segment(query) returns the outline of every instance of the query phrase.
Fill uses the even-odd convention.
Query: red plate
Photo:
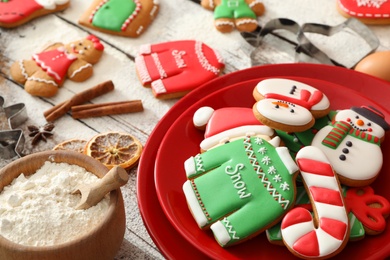
[[[390,85],[386,82],[366,75],[342,68],[323,65],[309,64],[284,64],[280,65],[270,65],[252,68],[232,73],[214,80],[193,91],[181,99],[162,119],[157,125],[153,131],[146,145],[141,158],[138,170],[137,189],[138,203],[142,218],[147,229],[153,240],[164,255],[168,258],[172,259],[184,257],[198,259],[205,256],[195,246],[182,237],[178,231],[172,226],[166,217],[159,203],[154,186],[154,163],[159,146],[166,132],[179,116],[189,107],[200,99],[217,90],[236,83],[253,79],[258,79],[262,77],[294,76],[320,79],[335,83],[357,90],[381,104],[387,106],[387,98],[390,93]],[[380,257],[384,258],[383,249],[384,245],[373,241],[368,249],[369,255],[373,258]],[[378,193],[385,194],[386,187],[380,187]],[[181,193],[173,195],[183,200]],[[359,244],[354,244],[353,247],[359,248]],[[267,247],[273,247],[266,242]],[[275,249],[282,251],[279,247]],[[167,178],[172,179],[169,175]]]
[[[261,79],[256,79],[233,85],[215,92],[207,96],[187,109],[172,125],[162,141],[156,158],[155,175],[156,190],[161,206],[174,227],[193,245],[210,257],[215,258],[232,259],[239,258],[243,259],[265,257],[276,257],[281,260],[292,256],[288,249],[268,244],[265,234],[259,236],[240,245],[224,249],[220,247],[213,237],[212,233],[199,229],[189,211],[182,190],[182,186],[186,180],[184,169],[184,161],[199,152],[199,145],[203,138],[203,132],[198,130],[193,126],[192,117],[196,110],[203,106],[210,106],[216,109],[224,107],[252,107],[254,103],[252,95],[253,89]],[[289,78],[306,83],[324,92],[331,101],[331,106],[333,110],[350,108],[352,106],[371,105],[382,110],[386,118],[390,119],[390,114],[376,103],[372,102],[355,91],[333,83],[313,79],[290,77]],[[367,259],[372,253],[367,254],[372,245],[381,245],[386,254],[390,253],[390,231],[379,236],[367,238],[363,241],[350,246],[343,250],[343,255],[355,258],[365,256]],[[390,182],[390,176],[386,173],[390,171],[390,164],[385,163],[375,186]],[[377,192],[390,200],[390,190],[382,188],[382,192]],[[382,144],[383,152],[390,151],[390,141]]]

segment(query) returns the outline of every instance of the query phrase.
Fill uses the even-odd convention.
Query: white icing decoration
[[[183,190],[188,204],[190,208],[195,220],[200,228],[207,224],[207,219],[201,207],[200,206],[192,187],[190,180],[188,180],[184,183],[183,188]]]
[[[253,8],[255,5],[263,3],[259,0],[254,0],[256,1],[252,1],[249,5],[250,8]]]
[[[163,82],[161,79],[157,79],[159,80],[154,81],[151,83],[151,87],[156,94],[162,94],[167,92],[167,91]]]
[[[135,60],[137,71],[140,79],[143,85],[146,83],[151,81],[151,78],[147,68],[145,60],[143,56],[141,55],[142,56],[137,56]]]
[[[357,0],[357,4],[359,7],[362,6],[373,7],[378,8],[382,7],[380,6],[388,1],[386,0]]]
[[[167,76],[167,75],[160,61],[157,53],[152,53],[151,55],[155,64],[160,75],[161,80],[162,78],[166,78]]]
[[[219,244],[223,246],[227,244],[231,239],[227,229],[225,227],[222,223],[221,221],[218,221],[216,222],[210,226],[210,228]]]
[[[274,130],[271,128],[267,126],[261,125],[254,125],[252,126],[243,126],[230,129],[217,134],[212,136],[205,139],[201,142],[200,146],[202,150],[207,150],[213,147],[218,144],[220,140],[227,138],[231,139],[233,138],[245,136],[245,134],[251,132],[255,135],[262,135],[271,136],[274,134]]]
[[[266,164],[264,165],[269,165],[271,162],[271,158],[269,156],[265,156],[261,159],[261,163]]]
[[[269,167],[267,173],[271,175],[276,174],[277,170],[276,171],[275,165],[274,167],[273,165]]]
[[[21,72],[25,79],[29,78],[28,77],[28,74],[27,74],[22,60],[19,61],[19,67],[20,65]]]
[[[73,72],[71,76],[69,77],[72,78],[78,73],[85,69],[85,68],[92,67],[92,65],[88,63],[84,65],[79,68]]]
[[[261,145],[265,142],[264,141],[262,138],[258,137],[256,139],[255,137],[255,142],[257,145]]]
[[[65,4],[69,2],[69,0],[35,0],[38,4],[42,6],[46,9],[53,10],[58,6],[56,5],[61,5]]]
[[[196,41],[195,46],[195,52],[199,61],[201,65],[204,69],[213,73],[217,75],[220,73],[220,70],[216,67],[210,64],[206,57],[205,56],[202,50],[202,42],[198,41]]]
[[[277,151],[279,156],[287,169],[288,169],[289,173],[292,174],[298,171],[298,167],[292,158],[287,147],[277,147],[276,150]]]
[[[241,176],[241,173],[238,171],[241,170],[245,167],[244,165],[240,163],[241,164],[237,164],[234,170],[232,172],[232,167],[229,165],[225,167],[225,173],[230,176],[232,182],[234,187],[237,191],[237,193],[241,199],[247,198],[251,196],[251,193],[246,193],[246,185]]]
[[[151,44],[144,44],[140,46],[139,50],[139,54],[150,54],[151,52]]]
[[[266,147],[262,147],[258,150],[258,154],[259,153],[263,155],[267,152],[267,148]]]
[[[282,183],[280,184],[280,188],[284,191],[286,190],[290,190],[289,185],[287,182]]]
[[[272,179],[276,182],[281,182],[282,181],[282,177],[278,174],[279,175],[274,175],[276,176]]]
[[[56,84],[57,83],[51,80],[48,80],[34,77],[30,77],[26,80],[31,81],[33,81],[42,82],[53,85],[57,87],[59,86]]]
[[[186,55],[186,52],[185,51],[173,50],[172,53],[173,56],[175,61],[178,68],[182,68],[187,67],[186,63],[185,62],[182,57],[182,56]]]
[[[196,172],[195,166],[195,162],[194,157],[191,157],[185,161],[184,166],[187,177],[191,177],[190,176],[195,174]]]
[[[210,119],[213,114],[215,110],[213,108],[205,106],[198,109],[194,114],[193,118],[193,122],[196,127],[202,127],[206,125]]]
[[[240,21],[236,22],[236,26],[239,26],[247,24],[258,24],[256,20],[254,19],[246,19],[242,20],[238,20]]]
[[[234,27],[234,23],[230,21],[215,21],[215,24],[217,27],[222,26],[228,25],[229,26]]]

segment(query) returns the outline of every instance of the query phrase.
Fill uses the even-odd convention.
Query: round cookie
[[[70,0],[7,0],[5,1],[0,1],[0,27],[9,28],[13,28],[21,25],[26,23],[35,18],[66,9],[70,4]]]
[[[361,107],[353,107],[350,109],[345,109],[340,111],[336,114],[332,124],[322,128],[313,138],[312,145],[319,148],[325,153],[339,177],[340,182],[348,186],[359,187],[370,185],[376,178],[382,168],[383,160],[383,155],[380,146],[385,136],[385,132],[390,128],[385,120],[383,114],[378,110],[370,106],[363,106]]]
[[[390,24],[390,3],[386,0],[337,0],[337,9],[344,17],[348,18],[352,17],[358,19],[362,22],[366,24],[374,24],[372,25],[381,24]]]
[[[52,45],[40,53],[34,54],[30,60],[25,60],[17,61],[12,64],[10,71],[12,78],[17,82],[24,85],[24,89],[33,96],[49,97],[53,96],[57,93],[58,88],[62,86],[66,78],[76,82],[81,82],[86,80],[91,77],[93,73],[93,69],[92,65],[98,62],[103,53],[104,47],[100,42],[98,38],[90,34],[84,39],[66,44],[58,43]]]
[[[253,107],[253,112],[255,116],[261,123],[277,130],[288,132],[302,132],[312,127],[315,123],[315,119],[326,116],[330,110],[330,103],[325,94],[313,87],[304,83],[288,79],[276,78],[269,78],[258,83],[253,92],[253,96],[257,101]]]
[[[284,214],[294,205],[295,195],[295,179],[298,168],[289,153],[287,147],[276,147],[259,137],[251,137],[247,136],[215,147],[186,160],[185,169],[188,180],[183,184],[183,190],[190,210],[199,227],[203,229],[210,228],[219,244],[224,247],[243,242],[253,237],[279,222]]]
[[[181,40],[154,44],[145,44],[140,47],[139,55],[135,59],[136,70],[139,78],[143,86],[147,87],[151,87],[153,93],[156,98],[165,99],[177,98],[184,95],[203,84],[217,77],[223,71],[224,64],[219,54],[207,45],[199,41],[191,40]]]
[[[94,0],[90,6],[79,19],[80,24],[95,30],[110,34],[128,37],[139,37],[148,27],[152,22],[158,13],[159,9],[159,4],[157,0]]]

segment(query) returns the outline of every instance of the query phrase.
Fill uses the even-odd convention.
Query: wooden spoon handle
[[[127,183],[129,177],[128,176],[128,172],[127,174],[126,170],[121,167],[117,166],[115,166],[108,172],[107,172],[105,176],[97,182],[98,190],[102,192],[104,195],[113,190],[118,188]]]

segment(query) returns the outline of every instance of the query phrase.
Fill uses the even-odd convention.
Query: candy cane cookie
[[[343,199],[341,189],[337,178],[325,155],[318,148],[311,146],[306,146],[297,153],[296,160],[303,180],[312,204],[314,213],[314,219],[307,209],[297,207],[286,214],[282,221],[281,230],[284,243],[293,254],[301,258],[314,258],[323,259],[331,257],[337,254],[344,248],[348,241],[349,233],[349,226],[347,213]]]

